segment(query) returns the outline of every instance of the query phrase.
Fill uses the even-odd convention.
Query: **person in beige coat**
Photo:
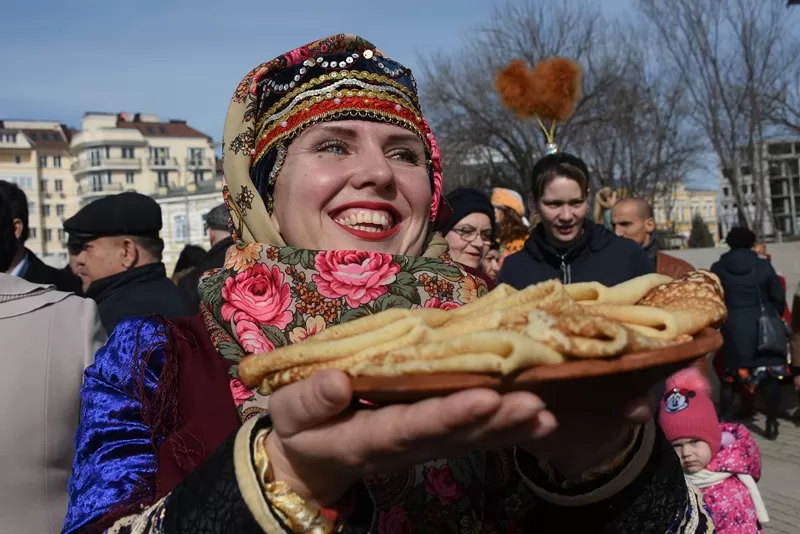
[[[44,534],[61,532],[67,507],[68,495],[67,486],[73,464],[75,431],[79,422],[80,390],[84,369],[94,361],[95,352],[104,344],[106,337],[94,302],[69,293],[57,291],[54,286],[34,284],[5,272],[4,263],[10,261],[9,226],[11,220],[7,208],[0,204],[0,356],[4,368],[0,376],[0,489],[0,533]]]

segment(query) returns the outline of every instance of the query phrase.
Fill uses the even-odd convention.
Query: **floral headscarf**
[[[369,42],[355,35],[339,34],[303,46],[256,67],[238,85],[229,107],[224,129],[223,155],[225,179],[224,195],[231,213],[232,233],[236,242],[256,242],[283,245],[283,240],[271,223],[272,191],[290,142],[307,127],[320,122],[345,119],[373,120],[399,125],[419,135],[429,156],[432,191],[431,222],[436,220],[441,196],[442,178],[441,158],[433,135],[421,112],[414,77],[409,69],[386,57]],[[439,240],[433,255],[437,256],[444,252]]]

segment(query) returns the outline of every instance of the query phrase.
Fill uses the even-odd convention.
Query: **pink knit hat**
[[[688,438],[701,440],[708,443],[713,456],[720,450],[721,441],[721,432],[715,408],[711,399],[711,388],[709,382],[697,369],[691,367],[678,372],[668,379],[665,395],[660,404],[659,423],[669,441]]]

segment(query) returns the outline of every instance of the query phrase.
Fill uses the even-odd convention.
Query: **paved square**
[[[780,423],[780,434],[777,440],[773,442],[765,439],[755,430],[751,430],[759,446],[762,457],[762,478],[758,485],[770,517],[769,523],[765,524],[765,534],[800,534],[800,428],[790,421],[782,419]],[[749,426],[751,428],[764,429],[764,417],[760,413]]]

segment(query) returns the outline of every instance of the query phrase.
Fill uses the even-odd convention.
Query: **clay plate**
[[[535,392],[552,408],[572,406],[576,408],[594,402],[606,405],[643,395],[678,370],[716,350],[722,345],[722,338],[719,332],[710,327],[700,332],[691,342],[649,352],[626,355],[612,360],[598,359],[578,360],[556,365],[544,365],[525,370],[516,375],[508,376],[469,374],[444,374],[410,375],[398,377],[354,377],[352,381],[355,394],[362,399],[377,404],[407,403],[471,388],[489,388],[503,392],[522,390]]]

